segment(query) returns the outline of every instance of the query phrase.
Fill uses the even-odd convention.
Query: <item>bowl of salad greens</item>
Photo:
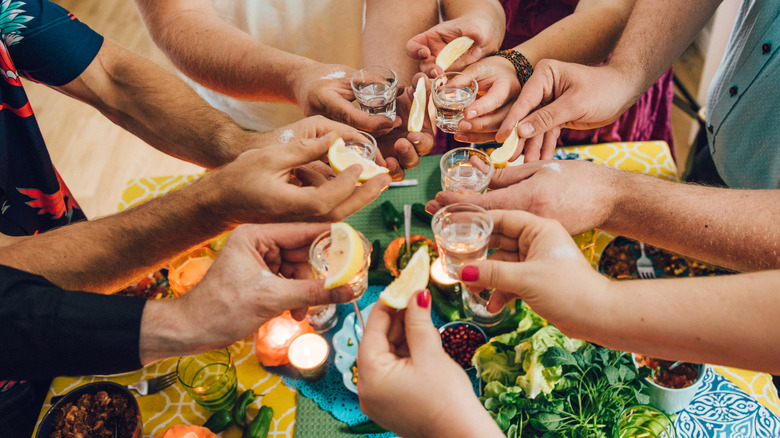
[[[612,437],[620,414],[629,406],[648,403],[649,397],[642,393],[645,377],[650,373],[647,369],[639,370],[628,353],[612,350],[567,337],[525,305],[516,330],[495,337],[477,350],[472,360],[483,388],[480,399],[508,438],[557,436],[566,437]]]

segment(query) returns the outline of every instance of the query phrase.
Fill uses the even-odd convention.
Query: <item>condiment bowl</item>
[[[645,393],[649,395],[650,399],[650,405],[659,409],[668,414],[673,414],[683,410],[690,404],[701,385],[707,372],[709,372],[710,366],[706,364],[692,364],[697,372],[697,378],[688,386],[681,388],[672,388],[659,384],[654,380],[652,375],[647,378],[645,382]],[[642,366],[639,361],[635,353],[633,358],[638,367]]]
[[[134,418],[134,425],[132,424],[133,420],[127,421],[128,427],[126,430],[118,430],[112,435],[121,438],[141,438],[143,425],[139,406],[135,397],[125,386],[113,382],[105,381],[99,381],[86,384],[76,388],[67,393],[50,408],[41,421],[36,432],[35,438],[47,438],[55,431],[60,413],[69,404],[75,405],[79,399],[86,394],[94,395],[101,391],[105,391],[109,397],[121,396],[127,399],[127,404],[131,412],[129,417]],[[113,432],[113,428],[108,421],[106,421],[107,426],[112,428],[110,431]]]
[[[482,328],[475,324],[467,321],[454,321],[442,325],[439,330],[441,336],[442,346],[449,355],[462,367],[466,370],[473,369],[472,360],[475,350],[487,342],[487,336]]]

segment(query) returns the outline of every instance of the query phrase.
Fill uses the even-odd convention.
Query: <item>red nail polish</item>
[[[417,295],[417,303],[419,307],[424,308],[428,308],[430,301],[431,298],[430,293],[428,289],[425,289]]]
[[[474,281],[478,280],[479,276],[479,272],[477,267],[469,265],[464,267],[461,272],[461,280],[466,281]]]

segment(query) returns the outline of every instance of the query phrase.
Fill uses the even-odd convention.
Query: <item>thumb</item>
[[[490,260],[473,261],[468,265],[463,267],[460,272],[460,279],[472,290],[477,290],[489,288],[495,289],[503,292],[503,299],[508,300],[507,294],[519,295],[518,293],[522,288],[524,272],[526,268],[524,263]]]
[[[425,289],[414,294],[411,298],[405,313],[405,331],[407,343],[412,360],[423,360],[431,352],[441,348],[441,339],[437,329],[434,326],[431,319],[431,295],[429,290]]]

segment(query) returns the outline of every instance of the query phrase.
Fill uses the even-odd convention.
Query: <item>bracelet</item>
[[[519,81],[522,87],[524,85],[533,73],[533,67],[524,55],[518,51],[510,49],[499,51],[493,53],[489,56],[499,56],[508,59],[514,67]]]

